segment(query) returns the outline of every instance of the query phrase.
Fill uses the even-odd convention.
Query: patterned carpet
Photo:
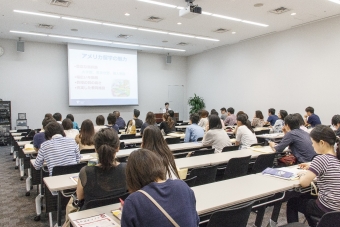
[[[15,164],[10,153],[10,147],[0,147],[0,166],[2,167],[0,171],[0,193],[1,197],[0,199],[1,203],[0,210],[0,226],[7,227],[17,226],[24,227],[45,227],[49,226],[48,217],[43,211],[40,222],[34,221],[35,213],[35,198],[37,195],[36,185],[33,189],[30,196],[25,196],[26,191],[25,186],[25,180],[21,181],[20,180],[19,170],[15,169]],[[279,219],[279,225],[286,224],[285,209],[285,203],[282,207]],[[266,226],[269,220],[271,214],[272,208],[267,208],[263,222],[263,226]],[[249,227],[253,226],[255,219],[255,214],[251,214],[248,224]],[[56,222],[56,213],[53,214],[54,225]],[[300,220],[303,220],[302,216]]]

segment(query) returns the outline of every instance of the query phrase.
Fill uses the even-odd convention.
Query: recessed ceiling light
[[[150,32],[158,33],[167,34],[168,32],[158,30],[146,29],[142,28],[138,28],[138,30]]]
[[[99,40],[93,39],[88,39],[84,38],[81,40],[86,41],[94,42],[107,43],[113,43],[110,41]]]
[[[47,36],[47,34],[38,33],[28,32],[14,31],[12,30],[9,32],[13,33],[26,34],[30,35],[43,36]]]
[[[39,13],[31,12],[19,10],[12,10],[15,12],[20,13],[33,15],[40,16],[49,17],[56,18],[60,18],[60,16],[52,15],[51,14]]]
[[[176,24],[180,25],[183,23],[179,22]]]
[[[335,3],[340,4],[340,0],[328,0]]]
[[[137,27],[129,26],[115,24],[107,23],[103,23],[103,25],[110,26],[118,27],[130,29],[137,29]]]
[[[91,20],[82,19],[69,17],[62,17],[62,19],[75,21],[88,23],[97,24],[102,24],[102,22],[95,21]]]
[[[128,13],[123,14],[126,16],[130,16],[130,14]]]
[[[169,4],[159,2],[150,0],[137,0],[139,1],[153,4],[172,8],[177,8],[177,6]]]
[[[232,34],[236,34],[236,32],[232,32]]]
[[[256,3],[258,4],[254,4],[254,7],[261,7],[265,4],[261,3]]]
[[[296,13],[291,13],[292,16],[296,15]]]

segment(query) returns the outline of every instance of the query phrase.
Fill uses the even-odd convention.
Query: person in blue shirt
[[[123,118],[121,116],[120,118],[120,113],[119,111],[115,111],[112,113],[116,115],[116,124],[118,125],[119,129],[125,129],[126,124]]]
[[[148,195],[157,202],[174,221],[178,226],[187,227],[197,227],[199,224],[199,217],[196,210],[196,199],[193,191],[184,181],[177,179],[166,179],[166,170],[162,161],[154,152],[146,149],[140,149],[132,152],[129,157],[126,168],[126,180],[128,189],[131,194],[125,199],[121,219],[121,227],[173,227],[174,225],[165,215],[147,196]]]
[[[275,115],[275,110],[274,108],[270,108],[268,111],[268,114],[269,116],[266,123],[265,124],[265,125],[269,125],[274,126],[275,122],[278,120],[278,116]]]
[[[184,137],[184,142],[196,142],[199,137],[203,137],[204,135],[204,129],[201,127],[197,125],[199,121],[199,115],[195,113],[190,115],[190,123],[191,125],[186,128],[185,139]]]
[[[74,116],[71,114],[69,114],[65,117],[71,120],[73,124],[73,129],[75,129],[79,130],[79,126],[78,126],[77,122],[74,121]]]
[[[107,127],[115,129],[117,132],[118,134],[119,132],[119,128],[117,124],[116,123],[116,119],[117,121],[116,115],[112,113],[110,113],[107,118],[108,124],[107,126],[106,124]]]
[[[321,122],[319,116],[314,114],[314,108],[309,106],[305,109],[306,115],[303,117],[305,117],[305,121],[307,126],[315,127],[317,125],[321,124]]]

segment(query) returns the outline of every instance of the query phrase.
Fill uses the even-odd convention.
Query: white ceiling
[[[134,0],[72,0],[69,8],[50,5],[50,0],[0,0],[0,38],[17,40],[19,36],[26,41],[31,41],[57,43],[64,43],[68,42],[128,48],[124,46],[109,44],[102,44],[80,40],[71,40],[12,33],[9,30],[69,36],[129,43],[187,50],[183,52],[179,52],[138,47],[134,48],[146,52],[176,55],[188,56],[221,46],[236,43],[254,37],[285,30],[307,23],[335,16],[340,14],[340,4],[326,0],[197,0],[193,3],[200,5],[203,11],[260,23],[270,25],[267,27],[263,27],[206,15],[200,15],[191,19],[179,17],[179,9],[160,6]],[[47,13],[93,20],[104,22],[108,22],[178,33],[207,37],[221,40],[217,42],[192,38],[127,29],[60,19],[44,17],[13,12],[13,10],[21,10],[33,12],[43,12]],[[186,6],[185,0],[154,0],[178,6]],[[292,10],[279,15],[267,12],[283,6]],[[165,18],[157,23],[146,21],[149,16]],[[53,25],[53,29],[44,29],[36,27],[39,23]],[[212,31],[221,28],[231,30],[221,34]],[[120,34],[132,35],[127,39],[116,38]],[[186,46],[176,45],[181,42],[190,43]],[[257,3],[263,3],[263,7],[253,7]],[[76,33],[71,29],[79,29]],[[124,16],[127,12],[131,16]],[[183,23],[178,26],[178,22]],[[294,12],[295,16],[290,15]]]

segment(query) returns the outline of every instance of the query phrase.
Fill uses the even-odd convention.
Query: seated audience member
[[[46,113],[45,116],[45,118],[53,118],[53,115],[50,113]]]
[[[203,138],[202,143],[203,145],[207,146],[211,146],[215,149],[215,153],[221,153],[224,147],[232,145],[230,139],[228,135],[222,128],[221,122],[219,117],[215,115],[210,115],[209,117],[209,121],[206,127],[206,133]]]
[[[82,122],[81,127],[79,134],[75,137],[76,142],[79,146],[79,149],[80,151],[84,149],[92,149],[96,148],[94,146],[93,137],[95,133],[93,124],[91,120],[87,119]]]
[[[247,115],[243,114],[239,114],[237,118],[237,126],[236,141],[236,145],[241,145],[240,148],[244,148],[249,147],[253,144],[255,144],[257,143],[257,139],[253,129],[252,128],[248,119]]]
[[[120,163],[115,160],[116,154],[119,150],[120,143],[117,132],[110,128],[102,129],[93,137],[95,149],[98,155],[98,164],[94,166],[86,166],[81,169],[79,174],[79,178],[77,186],[77,198],[80,200],[84,199],[84,205],[81,209],[86,209],[86,203],[91,200],[114,196],[122,194],[127,191],[125,173],[126,163]]]
[[[300,185],[303,187],[309,187],[315,178],[319,191],[317,196],[313,196],[309,193],[305,193],[298,197],[290,198],[287,204],[287,223],[299,222],[298,211],[304,214],[309,226],[314,227],[317,225],[310,216],[321,218],[326,213],[333,211],[340,211],[340,193],[339,189],[340,169],[340,151],[336,154],[334,151],[334,144],[339,142],[334,133],[330,128],[324,125],[318,125],[311,131],[310,136],[315,150],[319,155],[315,156],[311,163],[303,163],[299,166],[307,171],[303,172],[300,172]]]
[[[336,136],[340,136],[340,115],[335,115],[332,117],[331,124],[333,127],[334,127]]]
[[[278,120],[278,116],[275,115],[275,110],[274,108],[270,108],[268,111],[268,116],[269,116],[267,120],[267,122],[265,122],[265,125],[269,125],[274,126],[275,122]]]
[[[170,117],[169,113],[164,113],[163,116],[163,120],[160,125],[160,129],[163,130],[164,134],[168,134],[172,132],[175,132],[176,131],[175,124],[171,117]]]
[[[117,132],[118,134],[119,132],[119,127],[116,123],[116,121],[117,119],[115,114],[111,113],[110,113],[107,118],[108,124],[107,126],[106,124],[107,127],[115,129]]]
[[[144,130],[147,126],[152,125],[157,126],[156,119],[155,121],[155,116],[153,112],[149,112],[146,114],[146,118],[145,121],[141,127],[141,129],[140,134],[142,135]]]
[[[314,114],[314,108],[309,106],[304,110],[306,111],[305,120],[306,125],[313,127],[314,127],[319,124],[321,124],[321,123],[320,119],[318,115]]]
[[[235,112],[234,108],[230,107],[227,110],[227,116],[225,120],[224,119],[224,124],[227,126],[232,126],[236,124],[237,123],[236,119],[236,115],[235,117],[234,113]]]
[[[210,115],[214,115],[213,114],[217,116],[219,116],[218,112],[214,109],[212,109],[210,113]],[[221,118],[222,129],[226,129],[226,125],[225,127],[224,122]]]
[[[163,105],[165,105],[165,108],[163,108],[163,113],[169,113],[167,112],[172,109],[169,107],[169,103],[167,102]]]
[[[74,121],[74,116],[71,114],[69,114],[65,117],[71,120],[73,125],[73,129],[77,129],[79,132],[79,127],[77,123],[77,122]]]
[[[136,109],[134,109],[133,118],[133,119],[128,121],[126,130],[125,131],[127,132],[129,127],[132,127],[130,126],[135,125],[135,128],[141,128],[142,124],[143,126],[143,121],[139,119],[138,118],[140,114],[140,111]]]
[[[199,118],[198,114],[195,113],[190,115],[190,120],[189,124],[191,124],[186,128],[184,142],[196,142],[198,138],[202,137],[204,136],[204,132],[203,128],[197,125]]]
[[[280,110],[278,114],[278,120],[276,120],[276,121],[273,127],[272,126],[273,130],[273,133],[282,133],[283,131],[282,129],[284,125],[284,118],[288,115],[287,111],[283,110]]]
[[[59,113],[55,113],[54,115],[53,113],[53,118],[60,124],[62,124],[62,115]]]
[[[220,109],[221,113],[221,119],[224,121],[226,119],[227,115],[227,111],[225,107],[223,107]]]
[[[112,112],[116,115],[116,124],[118,125],[119,129],[125,129],[126,124],[123,118],[121,116],[120,118],[120,113],[121,112],[117,111]]]
[[[145,193],[156,201],[174,221],[178,226],[189,227],[197,227],[199,223],[199,218],[196,209],[196,200],[193,192],[183,180],[171,180],[166,178],[166,172],[160,159],[151,151],[144,149],[139,149],[130,154],[126,170],[127,186],[130,194],[124,202],[121,224],[122,227],[173,227],[174,225],[144,193]]]
[[[316,154],[312,146],[312,142],[311,141],[308,133],[300,129],[300,125],[299,120],[297,116],[290,113],[285,119],[285,124],[284,129],[286,133],[279,144],[275,144],[274,142],[269,142],[270,147],[276,152],[283,152],[288,145],[292,153],[297,159],[298,163],[308,162],[312,161],[313,158]]]
[[[175,125],[177,124],[177,120],[175,116],[175,114],[173,110],[169,110],[168,112],[170,116],[173,120]]]
[[[56,122],[54,118],[52,117],[45,117],[43,121],[42,122],[42,130],[38,133],[34,135],[33,140],[33,145],[35,150],[37,151],[39,150],[42,143],[46,141],[45,136],[45,132],[44,134],[45,128],[50,122]]]
[[[208,125],[208,115],[209,115],[208,111],[204,110],[201,110],[200,114],[199,117],[200,115],[200,120],[198,124],[198,126],[202,127],[205,131],[206,128],[207,123]]]
[[[79,131],[78,130],[73,128],[73,126],[72,122],[69,118],[65,118],[62,122],[62,126],[63,126],[66,137],[70,138],[75,139],[75,138],[79,133]]]
[[[149,125],[144,131],[142,139],[142,143],[141,147],[145,149],[147,149],[153,152],[159,156],[163,161],[164,168],[166,169],[166,179],[170,178],[173,179],[178,179],[179,177],[174,159],[174,157],[165,140],[160,130],[157,126]]]
[[[105,126],[105,119],[103,115],[98,115],[96,118],[96,126],[94,126],[95,133],[97,133],[100,129],[104,128],[107,128],[107,126]]]
[[[64,131],[62,127],[59,123],[55,122],[51,122],[45,126],[45,139],[47,140],[41,146],[34,164],[35,169],[39,170],[43,166],[44,162],[46,162],[50,177],[52,175],[52,171],[54,166],[62,166],[71,165],[79,163],[80,159],[80,155],[78,146],[74,139],[69,138],[65,137]]]
[[[301,129],[304,131],[308,132],[309,133],[308,129],[305,127],[305,122],[301,114],[297,113],[293,114],[293,115],[297,116],[299,120],[300,128]],[[283,128],[284,130],[284,127]]]
[[[264,118],[262,112],[263,111],[258,110],[256,112],[255,110],[255,115],[251,123],[251,126],[256,127],[261,127],[263,126],[265,122],[264,123]]]

